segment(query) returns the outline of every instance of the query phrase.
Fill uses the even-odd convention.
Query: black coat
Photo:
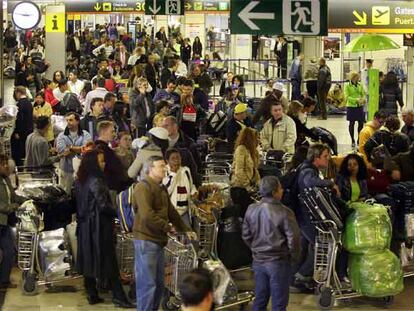
[[[379,109],[384,111],[389,114],[396,115],[398,114],[398,110],[397,101],[399,105],[402,108],[404,104],[403,101],[402,92],[399,86],[395,87],[386,87],[380,86],[380,94]]]
[[[76,265],[77,271],[84,276],[102,279],[113,279],[119,277],[119,269],[117,264],[113,230],[114,220],[116,216],[116,211],[113,207],[108,188],[103,177],[104,176],[90,176],[82,186],[78,181],[75,185],[75,190],[77,206],[77,241],[78,251]]]
[[[193,45],[193,52],[194,56],[196,54],[200,56],[201,58],[202,56],[202,43],[200,42],[194,42]]]
[[[181,48],[180,55],[181,53],[181,59],[186,66],[188,66],[189,61],[191,58],[191,50],[192,50],[190,45],[184,46],[186,45],[182,45]]]
[[[151,64],[147,64],[145,68],[145,75],[149,83],[154,91],[156,91],[157,87],[157,84],[158,70],[155,64],[153,67]]]
[[[22,99],[18,100],[16,106],[18,107],[18,111],[16,119],[15,127],[14,132],[15,133],[19,134],[20,138],[22,138],[26,139],[27,136],[33,132],[33,108],[31,103],[28,98],[20,98]]]
[[[160,79],[161,84],[161,88],[165,89],[167,85],[168,81],[169,80],[171,79],[175,80],[176,78],[176,77],[175,73],[170,70],[169,68],[166,68],[162,71]]]

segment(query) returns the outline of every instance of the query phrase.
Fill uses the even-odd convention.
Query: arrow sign
[[[362,11],[362,16],[360,15],[358,11],[354,10],[353,13],[353,15],[359,20],[355,21],[354,20],[354,24],[359,26],[362,25],[367,25],[367,16],[366,12]]]
[[[266,13],[250,12],[261,2],[259,1],[251,1],[238,15],[241,20],[252,30],[260,30],[260,28],[251,20],[253,19],[266,20],[274,20],[275,18],[275,14],[273,13]]]
[[[96,3],[94,7],[95,11],[100,11],[101,9],[101,5],[98,3]]]
[[[155,15],[161,10],[161,6],[157,7],[157,1],[155,0],[153,0],[153,5],[151,6],[149,6],[149,11],[153,13],[153,15]]]

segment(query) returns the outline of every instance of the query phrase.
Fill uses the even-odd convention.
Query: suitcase
[[[308,210],[310,214],[312,222],[318,222],[328,220],[330,220],[334,222],[339,230],[343,229],[344,225],[341,214],[338,208],[335,204],[333,200],[332,195],[329,190],[315,187],[306,189],[304,191],[300,196],[301,200]],[[330,229],[324,225],[320,226],[327,230]]]
[[[389,192],[392,197],[396,199],[399,203],[399,207],[403,209],[405,213],[414,213],[414,181],[410,181],[406,182],[402,182],[395,184],[390,185],[389,188]]]

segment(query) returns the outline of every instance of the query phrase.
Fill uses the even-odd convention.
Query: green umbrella
[[[350,42],[344,47],[343,52],[350,52],[354,53],[359,52],[365,52],[383,50],[397,49],[401,47],[388,37],[382,35],[372,34],[365,34],[355,39]]]

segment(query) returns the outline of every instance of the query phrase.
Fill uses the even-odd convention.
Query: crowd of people
[[[164,248],[169,233],[186,232],[193,238],[190,204],[202,182],[204,136],[210,135],[225,141],[227,153],[233,154],[230,182],[232,205],[239,207],[244,229],[240,235],[252,252],[256,285],[254,310],[264,310],[271,296],[274,310],[286,310],[290,290],[306,291],[312,288],[315,230],[308,213],[297,197],[306,189],[312,187],[327,187],[343,202],[359,201],[386,191],[387,186],[394,182],[414,180],[414,111],[403,111],[403,129],[397,114],[397,103],[403,105],[394,74],[388,73],[382,82],[380,108],[372,121],[365,123],[367,96],[358,73],[352,73],[344,88],[344,99],[333,105],[345,106],[353,147],[357,138],[358,152],[331,159],[332,150],[323,143],[310,144],[308,140],[319,141],[319,136],[306,125],[308,115],[318,106],[323,120],[327,118],[326,98],[341,98],[331,93],[330,71],[323,57],[319,63],[316,93],[319,103],[312,97],[300,92],[302,55],[298,57],[291,83],[300,82],[294,87],[291,101],[286,97],[284,85],[277,81],[271,84],[258,109],[254,113],[246,102],[246,91],[242,77],[227,71],[220,88],[221,99],[213,103],[210,96],[214,78],[221,78],[223,67],[216,67],[211,75],[210,63],[202,58],[203,47],[198,37],[192,42],[178,34],[168,37],[163,26],[151,42],[144,34],[136,45],[129,35],[116,25],[103,25],[68,36],[68,67],[53,73],[52,81],[43,77],[48,65],[44,58],[43,43],[44,33],[37,29],[21,38],[15,54],[16,72],[14,98],[19,109],[11,142],[13,159],[17,166],[43,167],[59,162],[59,182],[65,191],[76,198],[76,208],[78,248],[77,271],[82,274],[89,304],[101,303],[97,283],[107,279],[113,292],[113,304],[127,308],[134,307],[127,299],[121,284],[112,233],[112,227],[116,214],[114,197],[135,183],[133,199],[137,212],[133,228],[135,251],[135,270],[137,310],[157,310],[164,291]],[[0,279],[0,287],[9,288],[13,255],[7,218],[22,200],[15,195],[9,180],[8,156],[0,155],[0,223],[3,258]],[[184,278],[181,291],[184,305],[212,306],[212,283],[205,271],[196,270]],[[282,159],[284,154],[293,154],[292,166],[285,176],[264,176],[262,160],[270,156]],[[220,113],[228,119],[223,131],[214,132],[209,121],[211,117]],[[66,126],[59,133],[54,132],[52,118],[56,115],[64,116]],[[337,171],[329,180],[319,177],[329,167],[336,167]],[[286,189],[289,174],[294,175],[295,187]],[[254,203],[252,196],[258,191],[262,200]],[[355,138],[354,125],[358,121],[358,134]],[[14,29],[7,29],[7,36],[12,36]],[[340,281],[348,280],[344,271]]]

